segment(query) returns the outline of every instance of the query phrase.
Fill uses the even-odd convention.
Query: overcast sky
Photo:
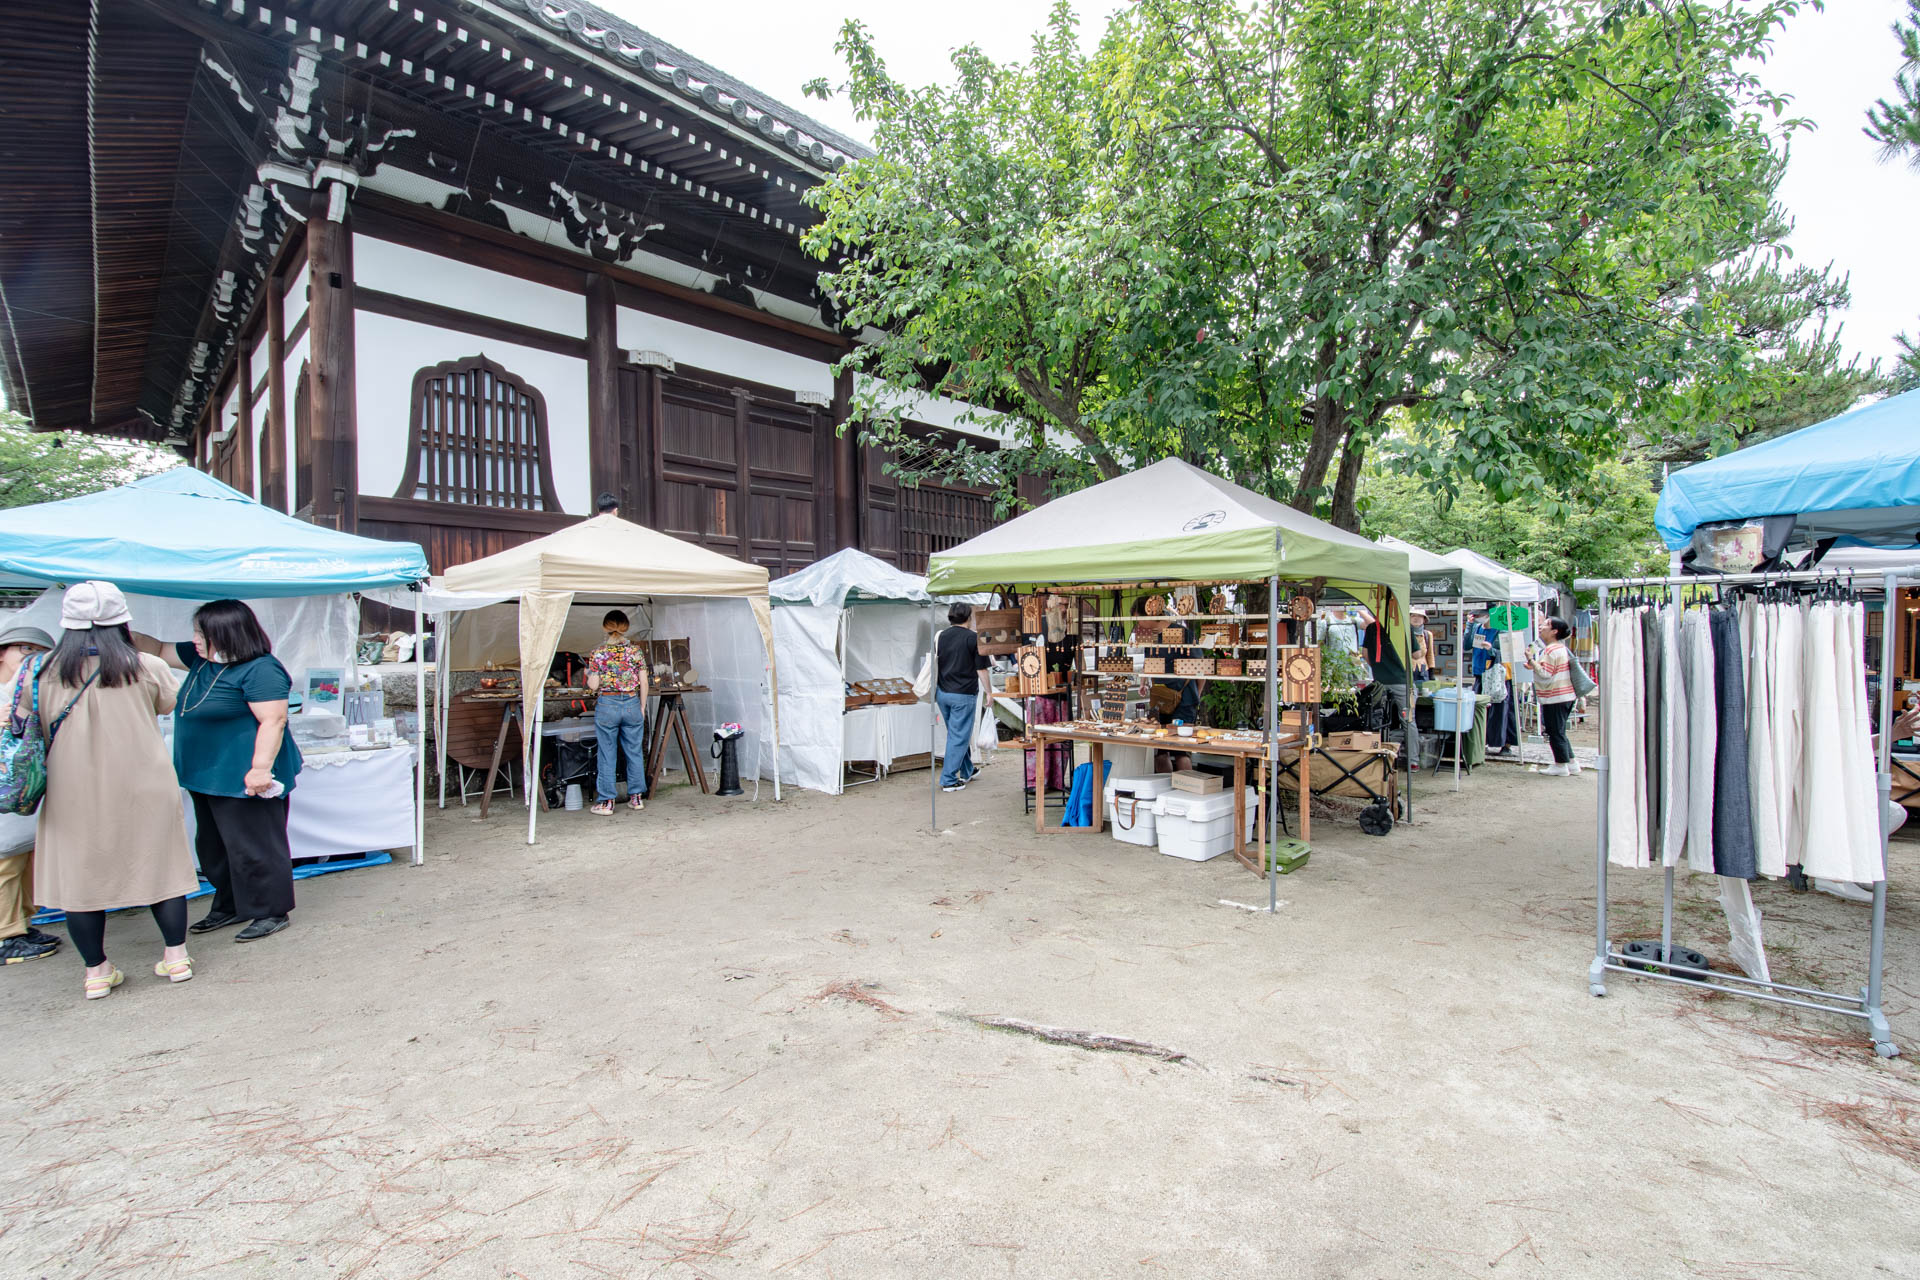
[[[1902,164],[1883,165],[1860,130],[1868,104],[1889,91],[1899,58],[1888,28],[1903,8],[1903,0],[1829,0],[1826,13],[1805,12],[1790,25],[1763,74],[1772,86],[1795,96],[1798,113],[1817,122],[1817,132],[1799,135],[1781,197],[1798,222],[1792,245],[1801,261],[1833,264],[1851,276],[1855,304],[1844,318],[1843,342],[1868,357],[1890,357],[1895,333],[1920,331],[1920,260],[1912,230],[1920,203],[1920,176]],[[949,75],[948,51],[959,43],[976,42],[995,58],[1021,58],[1047,10],[1046,0],[972,0],[958,4],[910,4],[895,0],[745,0],[699,5],[659,6],[635,0],[598,0],[651,32],[855,138],[866,134],[841,103],[804,100],[799,87],[817,75],[838,79],[833,44],[842,21],[852,16],[867,23],[895,76],[915,84]],[[1109,0],[1081,0],[1076,9],[1095,36],[1119,4]]]

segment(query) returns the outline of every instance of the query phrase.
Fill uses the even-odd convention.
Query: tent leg
[[[425,665],[423,653],[424,635],[424,614],[422,604],[416,594],[415,608],[414,669],[416,685],[415,784],[415,836],[411,860],[413,866],[424,865],[424,851],[426,740]]]
[[[938,700],[938,676],[937,651],[938,633],[936,628],[930,641],[929,662],[933,677],[933,686],[929,693],[930,707],[933,723],[933,733],[930,742],[930,830],[936,835],[939,830],[937,813],[940,771],[932,767],[933,749],[940,742],[941,722]],[[928,611],[931,619],[932,608]]]
[[[1463,744],[1461,729],[1465,683],[1464,599],[1456,601],[1456,620],[1455,637],[1456,659],[1456,683],[1454,709],[1455,731],[1455,749],[1453,765],[1453,791],[1460,791],[1461,759]]]
[[[527,783],[528,829],[527,843],[531,846],[535,843],[538,806],[536,802],[541,731],[544,721],[544,696],[536,701],[535,715],[527,741],[526,764],[524,768]]]
[[[434,695],[435,735],[439,799],[440,809],[446,808],[446,771],[447,687],[449,663],[446,653],[446,642],[452,626],[454,614],[441,614],[436,627],[436,678]]]
[[[1269,892],[1269,913],[1277,913],[1278,816],[1279,734],[1277,635],[1278,615],[1278,578],[1276,574],[1268,579],[1269,592],[1264,702],[1267,739],[1267,764],[1268,773],[1266,822],[1268,830],[1267,848]],[[1236,839],[1243,833],[1235,832]]]

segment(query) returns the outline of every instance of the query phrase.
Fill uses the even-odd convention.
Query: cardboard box
[[[1194,794],[1210,794],[1223,791],[1224,781],[1218,774],[1206,773],[1195,770],[1180,770],[1171,774],[1171,784],[1174,789]]]
[[[1336,751],[1368,751],[1376,749],[1380,746],[1380,734],[1371,732],[1345,731],[1325,734],[1325,744],[1328,749]]]

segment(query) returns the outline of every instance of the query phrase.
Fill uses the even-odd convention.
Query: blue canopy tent
[[[329,664],[352,653],[358,613],[347,594],[406,586],[426,580],[429,568],[421,548],[321,528],[270,509],[202,472],[180,467],[115,488],[67,500],[0,511],[0,588],[59,588],[84,580],[112,581],[128,594],[136,625],[162,639],[182,637],[190,602],[236,597],[252,602],[271,634],[316,631],[326,640],[306,644]],[[416,743],[414,862],[421,862],[424,739]],[[58,596],[50,591],[21,617],[58,632]],[[416,646],[414,670],[417,688],[424,691],[424,669]],[[306,665],[297,659],[287,663],[297,674]],[[416,599],[416,634],[421,626]]]
[[[1667,479],[1656,510],[1656,528],[1670,550],[1688,547],[1695,529],[1704,524],[1779,516],[1797,517],[1788,545],[1803,546],[1831,538],[1844,546],[1920,547],[1920,389],[1869,404],[1827,421],[1675,472]]]
[[[385,542],[322,528],[270,509],[212,477],[188,467],[178,467],[107,491],[0,512],[0,586],[46,586],[95,579],[110,580],[127,592],[180,599],[212,599],[235,595],[257,598],[327,595],[409,585],[429,576],[425,555],[415,544]]]

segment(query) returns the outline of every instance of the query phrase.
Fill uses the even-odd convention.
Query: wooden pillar
[[[832,421],[835,434],[832,444],[832,476],[834,515],[834,549],[844,549],[861,545],[858,524],[859,503],[856,429],[849,425],[853,379],[851,373],[842,373],[835,376],[832,406]]]
[[[620,356],[617,341],[617,304],[612,279],[595,272],[589,278],[585,299],[588,391],[587,404],[591,501],[596,501],[601,493],[610,492],[619,500],[624,517],[637,519],[639,497],[621,466],[619,388]]]
[[[313,523],[353,533],[357,528],[357,446],[352,235],[345,214],[338,223],[328,219],[329,192],[324,185],[310,199],[308,227],[308,263],[311,286],[309,306],[309,377],[313,472]]]
[[[240,436],[237,445],[234,487],[250,495],[257,496],[254,486],[255,460],[253,412],[253,381],[252,364],[253,338],[243,333],[237,357],[237,373],[239,420],[235,428]]]
[[[267,438],[260,464],[262,468],[261,501],[277,511],[289,512],[288,495],[289,487],[286,440],[287,406],[285,379],[285,338],[284,299],[287,281],[284,276],[276,273],[268,278],[269,293],[265,309],[268,341]]]

